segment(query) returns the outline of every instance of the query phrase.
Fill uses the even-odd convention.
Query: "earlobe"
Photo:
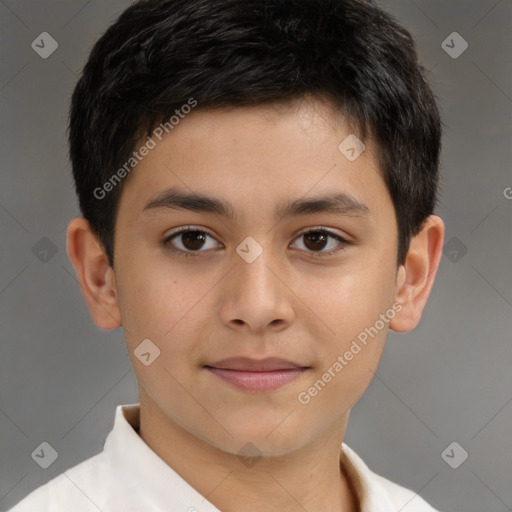
[[[121,317],[119,309],[113,269],[109,265],[107,256],[97,236],[92,230],[86,219],[80,217],[74,219],[69,223],[67,231],[67,249],[68,255],[75,269],[85,299],[94,322],[102,329],[111,330],[121,326]]]
[[[444,235],[444,223],[440,217],[431,214],[426,220],[421,230],[411,241],[405,262],[398,270],[396,281],[396,294],[395,301],[401,304],[401,310],[390,323],[390,328],[397,332],[406,332],[415,328],[419,322],[425,305],[433,285],[438,266],[441,258]]]

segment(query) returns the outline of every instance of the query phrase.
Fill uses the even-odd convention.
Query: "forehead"
[[[183,117],[170,133],[159,139],[152,137],[156,145],[137,165],[125,184],[121,202],[129,201],[131,213],[148,211],[148,206],[165,200],[165,195],[174,194],[179,190],[186,194],[220,199],[225,204],[224,212],[236,216],[239,210],[258,210],[269,203],[273,204],[274,213],[282,213],[286,208],[291,209],[290,203],[301,197],[333,196],[337,192],[343,194],[344,207],[358,205],[361,214],[365,209],[372,210],[386,198],[387,190],[378,167],[374,145],[371,140],[365,140],[363,145],[352,125],[338,113],[330,103],[314,101],[298,101],[285,104],[272,104],[226,109],[197,110]]]

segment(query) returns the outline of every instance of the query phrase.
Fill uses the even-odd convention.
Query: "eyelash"
[[[205,234],[215,239],[215,238],[211,233],[206,230],[196,228],[192,226],[187,226],[173,233],[165,238],[162,243],[165,249],[181,257],[198,256],[203,253],[208,251],[185,251],[176,248],[171,244],[171,240],[183,233],[192,232],[198,232],[202,234]],[[319,228],[314,228],[299,234],[296,239],[311,233],[321,233],[338,240],[343,247],[327,252],[315,251],[306,251],[315,256],[312,257],[322,257],[329,256],[342,251],[349,245],[352,243],[349,241],[327,229],[321,227]]]

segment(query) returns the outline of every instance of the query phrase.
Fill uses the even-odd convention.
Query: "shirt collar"
[[[195,510],[203,512],[222,512],[209,502],[166,463],[146,444],[138,434],[140,423],[140,404],[118,405],[116,412],[114,425],[105,442],[103,454],[107,459],[107,464],[117,472],[120,479],[139,494],[143,489],[144,503],[148,510]]]
[[[372,472],[361,458],[348,446],[343,442],[340,457],[340,464],[345,470],[357,496],[359,501],[359,512],[395,512],[396,508],[392,502],[387,492],[376,478],[376,475]]]
[[[145,497],[154,503],[155,508],[164,504],[173,504],[173,509],[190,510],[196,509],[202,512],[221,512],[189,484],[154,452],[138,435],[140,424],[140,404],[117,405],[114,425],[105,442],[103,454],[111,465],[126,482],[132,482],[138,489],[143,488]],[[396,510],[386,491],[376,479],[374,474],[357,454],[343,442],[340,452],[340,464],[345,471],[358,498],[361,512],[392,512]]]

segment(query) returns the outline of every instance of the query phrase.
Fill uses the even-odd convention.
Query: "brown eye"
[[[189,250],[195,251],[201,249],[205,242],[207,236],[204,232],[198,231],[187,231],[181,233],[182,244]]]
[[[305,241],[305,245],[308,249],[316,251],[324,249],[327,244],[329,236],[322,232],[309,232],[303,235]]]
[[[212,249],[221,246],[210,233],[204,230],[196,229],[192,229],[188,227],[174,233],[168,236],[162,241],[162,245],[168,250],[181,256],[198,256],[208,252],[208,249]],[[324,228],[312,229],[299,235],[296,240],[303,240],[301,250],[317,256],[325,256],[334,254],[342,250],[351,243],[338,235]]]
[[[208,245],[209,239],[214,240],[213,236],[204,230],[192,229],[188,228],[174,233],[164,239],[162,243],[164,247],[171,251],[184,256],[194,255],[194,253],[202,253],[207,251],[205,249],[215,248],[215,245],[210,243],[210,248]]]
[[[349,242],[340,236],[329,231],[323,228],[318,228],[302,233],[296,240],[304,240],[303,245],[307,253],[308,252],[318,253],[321,255],[329,255],[344,249]],[[327,251],[323,250],[327,248]]]

